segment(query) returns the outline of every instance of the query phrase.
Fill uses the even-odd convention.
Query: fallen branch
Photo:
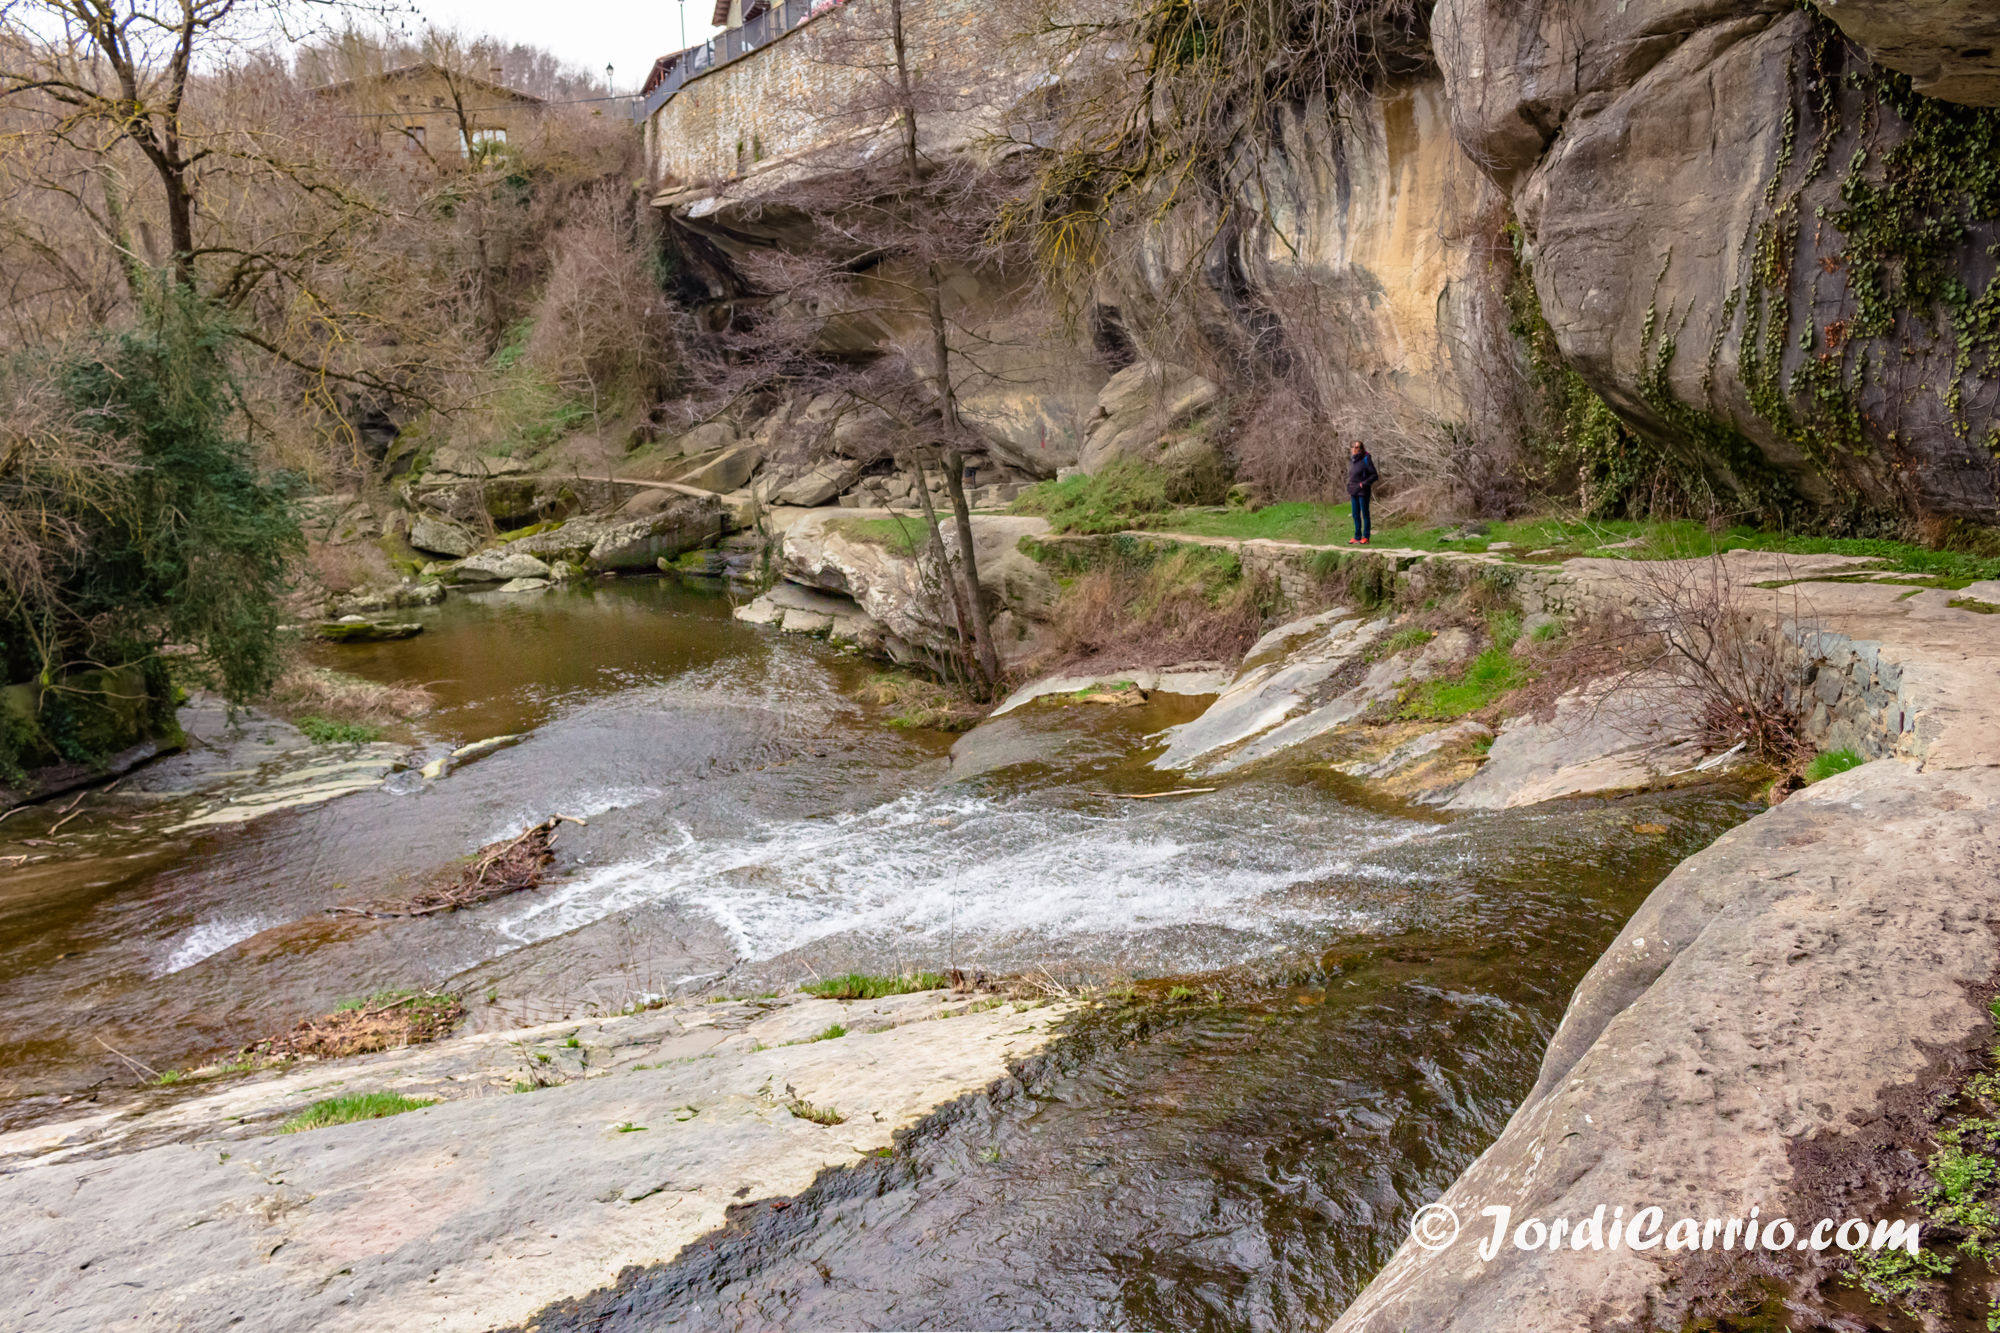
[[[119,1051],[100,1037],[94,1037],[98,1044],[137,1072],[142,1073],[149,1078],[156,1080],[160,1077],[159,1071]]]
[[[552,859],[557,830],[563,821],[584,825],[581,817],[556,815],[523,831],[514,838],[488,845],[471,864],[404,901],[381,900],[355,905],[338,905],[328,909],[329,913],[381,918],[421,917],[468,907],[495,898],[538,888]]]
[[[1116,799],[1139,800],[1148,800],[1176,796],[1211,793],[1220,789],[1213,787],[1197,787],[1161,792],[1141,794],[1134,794],[1103,792],[1090,792],[1089,795]]]

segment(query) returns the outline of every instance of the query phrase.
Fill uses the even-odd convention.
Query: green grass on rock
[[[434,1105],[435,1099],[408,1097],[398,1093],[385,1091],[354,1094],[322,1100],[284,1122],[280,1129],[281,1133],[296,1133],[365,1120],[383,1118]]]

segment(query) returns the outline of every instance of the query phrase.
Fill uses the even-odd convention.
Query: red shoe
[[[1357,538],[1349,538],[1349,545],[1356,545],[1360,544],[1361,539]]]
[[[1366,545],[1370,544],[1370,538],[1360,538],[1358,544],[1362,545]]]

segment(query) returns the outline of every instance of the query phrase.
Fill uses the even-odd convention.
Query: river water
[[[53,828],[65,801],[0,823],[0,852],[46,856],[0,879],[0,1128],[66,1113],[161,1070],[224,1054],[347,998],[391,987],[448,986],[465,996],[475,1027],[498,1027],[679,993],[757,993],[835,971],[916,968],[1027,975],[1048,988],[1138,982],[1132,1002],[1102,1009],[1015,1082],[931,1118],[892,1157],[830,1175],[791,1208],[750,1201],[726,1233],[543,1320],[542,1327],[1322,1327],[1392,1250],[1408,1217],[1491,1139],[1525,1090],[1571,989],[1653,884],[1750,809],[1720,788],[1451,821],[1372,801],[1346,781],[1303,763],[1229,780],[1216,794],[1137,803],[1115,797],[1173,785],[1145,766],[1160,730],[1198,713],[1199,701],[1161,696],[1138,710],[1037,706],[1012,721],[1017,762],[968,777],[948,759],[951,737],[894,728],[853,693],[873,668],[824,644],[741,626],[721,599],[645,579],[518,597],[468,596],[419,613],[427,632],[406,642],[318,649],[327,664],[383,681],[428,682],[440,706],[397,739],[414,766],[457,745],[510,733],[524,738],[428,782],[406,769],[365,790],[236,824],[177,827],[215,803],[164,766]],[[588,819],[560,836],[558,880],[543,890],[437,919],[386,921],[327,916],[328,906],[395,894],[424,873],[556,812]],[[294,747],[282,736],[227,771],[252,788],[356,756],[352,747]]]

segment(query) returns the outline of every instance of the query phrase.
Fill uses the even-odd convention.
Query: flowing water
[[[1644,895],[1675,864],[1749,811],[1726,791],[1689,792],[1453,821],[1371,801],[1351,784],[1303,764],[1229,780],[1220,793],[1139,803],[1118,797],[1173,785],[1143,763],[1200,702],[1161,696],[1138,710],[1039,706],[991,727],[951,765],[950,738],[884,726],[883,710],[853,701],[871,667],[828,646],[740,626],[720,599],[635,579],[525,597],[465,596],[419,613],[427,632],[400,643],[320,649],[326,663],[383,681],[429,682],[440,706],[405,736],[407,767],[381,781],[375,749],[304,746],[280,728],[160,765],[66,814],[61,801],[0,823],[0,853],[42,856],[0,879],[0,1128],[75,1110],[157,1071],[225,1053],[348,998],[388,988],[445,985],[466,996],[475,1026],[497,1027],[680,992],[754,993],[832,971],[922,968],[1028,975],[1051,987],[1139,978],[1144,1002],[1099,1011],[1017,1080],[929,1119],[889,1158],[830,1175],[788,1209],[750,1201],[723,1234],[542,1320],[543,1328],[1140,1326],[1286,1329],[1323,1326],[1391,1251],[1407,1218],[1490,1140],[1525,1090],[1570,990]],[[589,819],[562,832],[551,886],[444,917],[389,921],[327,916],[328,906],[403,893],[418,876],[555,812]],[[348,782],[365,789],[236,823],[200,823],[229,801]],[[512,733],[523,738],[427,782],[414,769],[456,745]]]

